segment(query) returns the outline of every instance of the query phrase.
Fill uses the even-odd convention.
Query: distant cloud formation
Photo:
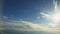
[[[46,26],[47,27],[37,24],[35,24],[31,22],[25,21],[20,21],[23,23],[18,23],[8,22],[4,23],[4,27],[3,25],[4,29],[9,29],[18,30],[31,31],[42,31],[53,32],[57,31],[60,32],[60,28],[50,28]],[[2,23],[2,22],[1,21],[1,23]],[[1,28],[2,28],[2,27],[1,26]]]

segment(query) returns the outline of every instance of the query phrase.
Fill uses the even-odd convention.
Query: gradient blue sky
[[[51,12],[53,8],[53,4],[52,0],[3,0],[3,16],[7,16],[8,18],[6,19],[11,20],[20,20],[21,19],[25,21],[35,22],[39,23],[37,22],[42,22],[46,20],[47,19],[43,20],[45,19],[40,16],[43,16],[39,14],[42,12],[44,12],[45,13],[49,11]],[[37,18],[39,15],[40,19],[38,20]]]

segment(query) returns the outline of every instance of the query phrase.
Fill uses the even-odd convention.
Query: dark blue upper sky
[[[8,17],[8,19],[15,20],[20,19],[30,21],[36,20],[38,16],[42,16],[38,13],[42,12],[46,12],[47,10],[51,11],[53,6],[52,4],[52,0],[3,0],[3,15]]]

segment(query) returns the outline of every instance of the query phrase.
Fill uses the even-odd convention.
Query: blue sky
[[[45,12],[45,14],[48,10],[51,11],[52,9],[53,8],[52,5],[53,7],[52,1],[50,0],[3,0],[3,15],[8,17],[9,20],[18,20],[23,19],[21,20],[29,21],[33,22],[35,20],[36,21],[38,16],[39,16],[41,17],[40,21],[42,19],[41,15],[40,14],[40,12]],[[52,7],[52,8],[51,8],[51,7]]]
[[[25,31],[38,31],[43,33],[46,32],[50,34],[50,31],[52,33],[57,32],[55,33],[59,32],[57,33],[59,34],[60,30],[60,9],[59,11],[60,7],[60,2],[59,4],[60,1],[52,0],[3,0],[3,9],[2,14],[4,15],[0,16],[3,18],[3,23],[1,20],[0,23],[1,23],[0,28],[1,29],[3,30],[2,26],[5,25],[4,28],[6,30],[10,29],[9,30],[9,31],[12,30],[17,30],[22,31],[20,30]],[[56,14],[55,12],[56,9]],[[24,31],[23,33],[25,34]]]

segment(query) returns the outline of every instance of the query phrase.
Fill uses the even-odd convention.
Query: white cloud
[[[50,18],[50,15],[43,13],[39,13],[44,16],[41,17],[45,17]]]

